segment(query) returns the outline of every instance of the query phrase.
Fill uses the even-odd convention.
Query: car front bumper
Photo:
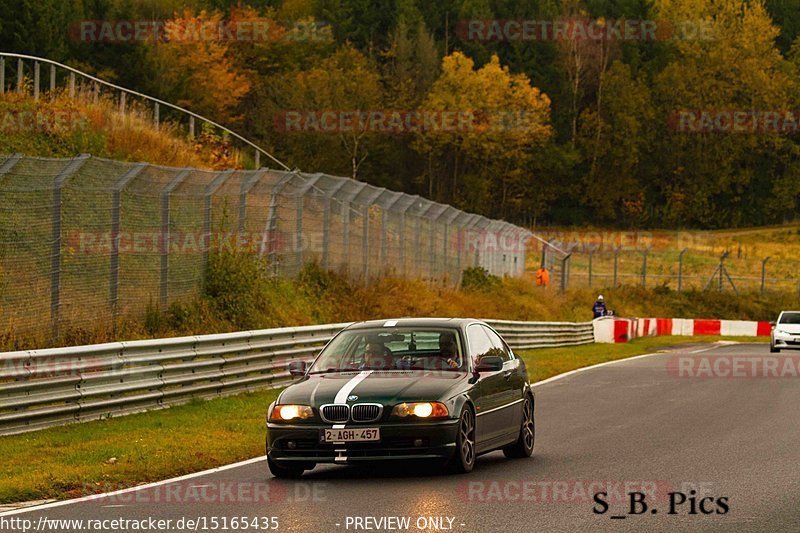
[[[800,349],[800,335],[784,334],[773,334],[773,341],[772,343],[774,347],[784,349]]]
[[[320,429],[330,429],[333,425],[317,424],[291,425],[268,423],[267,428],[267,451],[270,458],[279,463],[292,463],[296,462],[350,464],[368,461],[387,461],[407,459],[446,459],[452,457],[455,451],[458,420],[448,419],[434,422],[397,424],[359,424],[360,427],[379,427],[381,432],[381,441],[337,444],[320,442]],[[354,424],[347,427],[358,427]]]

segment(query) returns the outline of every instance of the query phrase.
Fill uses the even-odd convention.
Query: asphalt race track
[[[43,509],[32,509],[12,516],[31,520],[69,518],[96,519],[136,518],[173,519],[190,518],[206,517],[196,530],[218,531],[234,517],[277,517],[278,531],[582,531],[605,530],[642,531],[771,531],[800,529],[800,377],[688,377],[675,372],[676,357],[684,364],[708,357],[770,356],[766,344],[718,346],[683,346],[679,351],[628,360],[583,371],[536,387],[537,438],[534,459],[507,460],[498,452],[481,457],[471,475],[426,474],[426,467],[407,463],[390,467],[319,467],[298,481],[278,481],[270,477],[264,460],[176,482],[109,497]],[[631,503],[627,492],[644,492],[649,510],[639,515],[627,515]],[[593,494],[607,491],[608,512],[596,515]],[[680,499],[679,491],[688,499],[671,515],[669,498]],[[800,351],[775,355],[780,363],[800,356]],[[690,490],[695,490],[696,515],[690,514]],[[390,517],[408,517],[408,526],[386,520]],[[714,498],[703,505],[711,514],[700,513],[701,498]],[[720,497],[729,510],[721,513]]]

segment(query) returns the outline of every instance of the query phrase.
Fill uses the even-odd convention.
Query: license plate
[[[325,429],[320,431],[320,441],[332,443],[337,442],[359,442],[380,441],[380,428],[337,428],[335,429]]]

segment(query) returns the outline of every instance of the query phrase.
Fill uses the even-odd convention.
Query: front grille
[[[321,409],[321,414],[324,421],[332,423],[346,423],[349,419],[350,407],[345,404],[330,404],[326,405],[323,405]]]
[[[355,422],[372,422],[378,420],[381,416],[383,408],[381,404],[356,404],[352,406],[352,420]]]

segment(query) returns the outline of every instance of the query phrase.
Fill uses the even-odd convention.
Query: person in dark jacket
[[[599,295],[596,301],[593,306],[593,318],[597,318],[602,317],[607,315],[607,310],[603,295]]]

